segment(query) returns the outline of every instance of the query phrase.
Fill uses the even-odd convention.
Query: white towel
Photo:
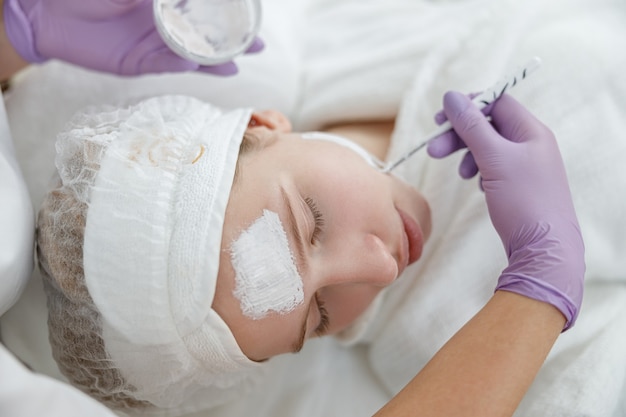
[[[433,128],[432,114],[440,108],[442,95],[448,88],[470,93],[488,87],[508,71],[536,54],[543,59],[543,67],[511,92],[554,130],[561,144],[587,249],[588,281],[583,309],[576,327],[562,335],[519,409],[517,416],[625,416],[626,288],[626,221],[622,214],[626,184],[626,172],[620,159],[625,154],[626,84],[626,3],[622,0],[316,0],[288,1],[266,0],[265,20],[273,25],[266,33],[267,51],[255,58],[265,63],[257,72],[243,64],[242,76],[222,85],[197,75],[150,77],[134,81],[114,80],[55,64],[31,72],[6,103],[19,155],[26,160],[34,152],[26,171],[34,175],[26,179],[34,196],[47,180],[41,173],[46,165],[35,146],[60,127],[67,115],[87,102],[118,100],[151,92],[190,93],[234,105],[249,98],[256,107],[278,107],[295,117],[296,127],[309,129],[344,120],[391,117],[402,108],[391,154],[396,156]],[[419,153],[402,170],[427,194],[435,208],[433,234],[421,261],[409,269],[388,294],[378,320],[368,333],[373,343],[342,350],[330,339],[315,340],[300,356],[278,357],[265,388],[245,400],[214,410],[212,417],[250,416],[305,417],[340,415],[368,416],[392,396],[491,295],[497,277],[506,260],[498,238],[487,217],[482,196],[475,181],[463,181],[456,174],[458,157],[435,162]],[[22,302],[1,321],[6,344],[41,372],[56,375],[46,342],[44,302],[36,280],[31,283]]]
[[[556,132],[561,147],[586,245],[586,295],[579,323],[559,339],[540,374],[515,416],[596,416],[621,415],[626,389],[626,220],[622,213],[626,202],[626,172],[622,160],[626,152],[626,79],[623,75],[626,62],[626,29],[626,10],[622,2],[577,2],[492,2],[483,9],[441,24],[451,27],[448,35],[431,41],[431,47],[421,51],[424,65],[418,68],[397,123],[391,158],[400,155],[433,129],[432,115],[438,109],[443,90],[452,88],[469,93],[486,87],[535,54],[543,58],[543,68],[511,92]],[[371,365],[392,394],[401,389],[434,354],[491,296],[497,276],[506,263],[501,243],[488,219],[483,197],[475,181],[462,181],[456,173],[459,157],[442,161],[432,160],[423,152],[397,170],[426,194],[432,204],[434,223],[432,236],[423,257],[388,291],[378,319],[369,331]],[[448,3],[444,6],[462,10],[467,3]],[[381,65],[379,76],[386,76]]]

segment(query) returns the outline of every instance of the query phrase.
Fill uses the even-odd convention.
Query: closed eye
[[[320,322],[315,330],[315,334],[319,337],[324,336],[328,330],[330,324],[329,317],[328,313],[325,307],[324,303],[316,292],[315,296],[315,300],[319,311],[320,317]]]
[[[314,229],[311,238],[311,243],[314,244],[318,242],[321,234],[323,230],[324,222],[322,215],[314,201],[310,197],[306,197],[305,202],[309,208],[313,217],[314,221]]]

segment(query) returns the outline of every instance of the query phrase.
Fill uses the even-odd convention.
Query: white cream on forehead
[[[231,260],[235,273],[235,287],[233,294],[240,302],[240,306],[244,315],[256,320],[263,318],[271,312],[282,314],[289,313],[302,303],[304,298],[303,283],[296,266],[283,225],[277,213],[267,210],[263,210],[263,214],[231,244]]]

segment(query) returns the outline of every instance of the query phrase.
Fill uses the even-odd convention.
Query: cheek
[[[385,213],[380,211],[381,206],[385,206],[385,202],[391,202],[391,194],[389,186],[385,181],[384,177],[376,174],[371,168],[361,169],[351,169],[347,166],[342,168],[323,183],[319,182],[317,186],[322,187],[320,201],[329,205],[330,214],[338,216],[348,223],[357,223],[363,217],[373,221]]]
[[[294,263],[294,257],[290,250],[288,240],[278,214],[268,210],[263,210],[263,214],[231,244],[231,262],[235,272],[235,286],[234,295],[240,301],[243,314],[253,319],[258,320],[273,312],[284,314],[291,312],[303,302],[303,283]]]
[[[214,309],[228,325],[244,353],[252,360],[260,360],[290,351],[300,332],[301,319],[305,307],[303,282],[296,269],[284,229],[277,214],[265,209],[262,215],[228,245],[226,250],[222,250],[220,269],[213,305]]]
[[[302,303],[291,312],[281,314],[274,312],[268,313],[264,318],[256,320],[246,316],[242,312],[240,302],[234,295],[235,285],[233,276],[227,285],[220,285],[219,279],[214,301],[212,307],[228,325],[243,353],[252,360],[259,361],[281,354],[291,352],[294,344],[298,339],[301,332],[302,319],[307,303]]]
[[[311,149],[311,157],[305,161],[309,162],[307,175],[313,175],[318,181],[322,179],[329,189],[336,192],[344,193],[352,189],[366,187],[376,184],[382,175],[360,156],[354,153],[354,151],[333,145],[324,147],[318,143],[318,148]]]
[[[325,288],[320,294],[330,318],[330,324],[328,334],[335,334],[345,329],[355,321],[369,306],[382,289],[381,287],[362,284],[347,284],[339,286]]]

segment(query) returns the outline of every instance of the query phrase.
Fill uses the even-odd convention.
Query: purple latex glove
[[[491,108],[491,124],[467,97],[457,92],[449,92],[444,97],[444,113],[455,129],[431,141],[427,153],[436,158],[442,158],[466,146],[470,151],[461,162],[460,175],[469,179],[479,171],[491,220],[503,243],[510,263],[499,278],[496,290],[506,290],[554,305],[566,318],[565,330],[574,324],[582,301],[585,266],[584,259],[584,245],[572,200],[563,162],[553,133],[515,100],[511,96],[503,95]]]
[[[91,69],[122,75],[136,75],[150,73],[189,71],[199,71],[223,76],[237,74],[237,68],[233,61],[214,66],[202,66],[179,57],[164,44],[154,24],[152,0],[4,0],[4,20],[8,38],[18,53],[28,62],[40,63],[52,58],[58,59]],[[258,37],[247,52],[257,52],[264,48]]]

